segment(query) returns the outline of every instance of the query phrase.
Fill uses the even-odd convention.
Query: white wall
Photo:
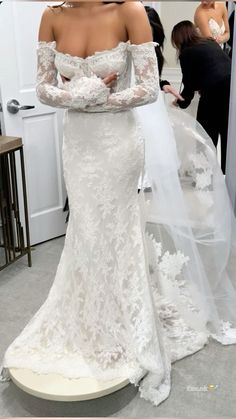
[[[161,2],[157,1],[152,1],[150,2],[146,1],[142,3],[145,5],[146,7],[146,5],[152,7],[156,9],[160,16]]]
[[[172,47],[170,39],[173,26],[177,23],[182,20],[189,20],[193,21],[194,13],[200,1],[184,1],[180,2],[176,1],[162,1],[160,8],[160,15],[162,23],[164,27],[166,36],[166,40],[164,49],[164,53],[166,61],[166,66],[172,68],[179,67],[176,58],[176,50]]]

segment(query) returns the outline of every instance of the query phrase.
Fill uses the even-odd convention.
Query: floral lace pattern
[[[55,65],[55,52],[54,50],[55,42],[48,43],[40,41],[38,49],[38,61],[37,84],[36,91],[41,102],[55,107],[70,108],[74,108],[81,111],[90,105],[105,103],[109,94],[109,90],[98,76],[97,78],[95,74],[89,77],[75,75],[70,84],[70,89],[68,88],[69,83],[59,89],[58,85],[57,72]]]
[[[191,154],[189,158],[193,166],[192,173],[192,177],[195,183],[196,195],[199,199],[200,202],[204,203],[206,208],[210,209],[213,204],[213,196],[212,198],[213,190],[212,181],[213,171],[212,166],[206,156],[203,152],[198,152],[200,153]]]
[[[39,42],[38,52],[37,94],[41,102],[56,107],[61,107],[79,110],[88,112],[123,111],[133,107],[139,106],[156,101],[159,87],[159,79],[157,63],[153,42],[149,42],[141,45],[132,45],[129,43],[120,43],[117,47],[107,51],[105,55],[109,55],[110,66],[104,58],[104,54],[97,53],[86,58],[76,57],[56,51],[56,42]],[[115,91],[108,88],[101,79],[112,73],[119,73],[119,79],[115,87]],[[58,72],[71,80],[58,88],[57,71]],[[133,64],[135,75],[135,85],[130,88],[130,75],[131,61]]]
[[[209,28],[211,32],[213,38],[216,39],[224,34],[225,30],[225,27],[223,19],[222,21],[222,25],[219,25],[217,21],[213,18],[210,18],[208,22]],[[219,45],[223,48],[224,43],[222,43]]]

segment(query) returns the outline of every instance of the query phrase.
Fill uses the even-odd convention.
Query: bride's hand
[[[60,75],[61,77],[61,79],[63,83],[70,82],[70,79],[62,75]]]
[[[219,35],[214,38],[217,43],[219,44],[223,43],[223,37],[220,35]]]
[[[106,86],[110,88],[111,86],[112,88],[113,82],[117,80],[118,75],[117,73],[113,73],[111,74],[110,75],[105,77],[104,79],[103,77],[103,81],[106,85]]]
[[[117,80],[118,75],[117,73],[113,73],[108,76],[107,76],[103,79],[102,79],[106,86],[107,87],[112,87],[113,82]],[[71,80],[62,75],[61,76],[62,82],[65,83],[69,83]]]

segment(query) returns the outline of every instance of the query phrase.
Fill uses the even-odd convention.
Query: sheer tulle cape
[[[183,111],[172,107],[166,108],[161,94],[155,103],[136,109],[137,114],[145,140],[146,172],[151,185],[151,192],[144,194],[144,218],[146,222],[160,239],[162,243],[163,250],[175,252],[179,250],[188,258],[188,262],[182,273],[200,310],[191,317],[183,304],[178,304],[178,308],[185,321],[200,331],[206,331],[214,338],[223,344],[236,343],[236,301],[235,276],[231,268],[231,264],[235,250],[235,219],[225,184],[225,180],[218,163],[215,149],[213,143],[201,126],[190,115]],[[173,286],[172,294],[178,302],[178,295]]]

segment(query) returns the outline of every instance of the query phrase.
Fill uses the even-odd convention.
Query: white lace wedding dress
[[[103,380],[122,377],[129,378],[130,382],[139,385],[141,396],[157,405],[169,396],[171,384],[171,363],[203,348],[212,334],[207,328],[202,309],[193,286],[184,279],[182,273],[188,270],[189,257],[171,245],[164,249],[164,235],[158,238],[146,231],[142,214],[143,194],[137,194],[138,180],[144,166],[144,148],[143,135],[132,108],[156,101],[159,82],[154,46],[152,42],[139,45],[121,42],[116,48],[94,54],[85,59],[58,52],[55,43],[40,43],[38,53],[39,63],[37,93],[42,102],[52,106],[65,108],[63,154],[64,172],[70,207],[70,216],[64,248],[53,285],[45,302],[22,332],[6,351],[3,363],[2,379],[7,379],[8,368],[27,368],[42,374],[57,373],[69,378],[92,377]],[[100,79],[113,72],[119,73],[118,80],[111,92]],[[58,87],[57,72],[72,80]],[[133,62],[136,84],[130,87],[131,69]]]
[[[225,31],[225,26],[223,20],[221,25],[217,24],[219,23],[215,20],[216,19],[210,18],[208,22],[210,31],[211,31],[213,38],[216,39],[218,37],[223,35]],[[223,49],[224,44],[222,43],[220,45]]]

